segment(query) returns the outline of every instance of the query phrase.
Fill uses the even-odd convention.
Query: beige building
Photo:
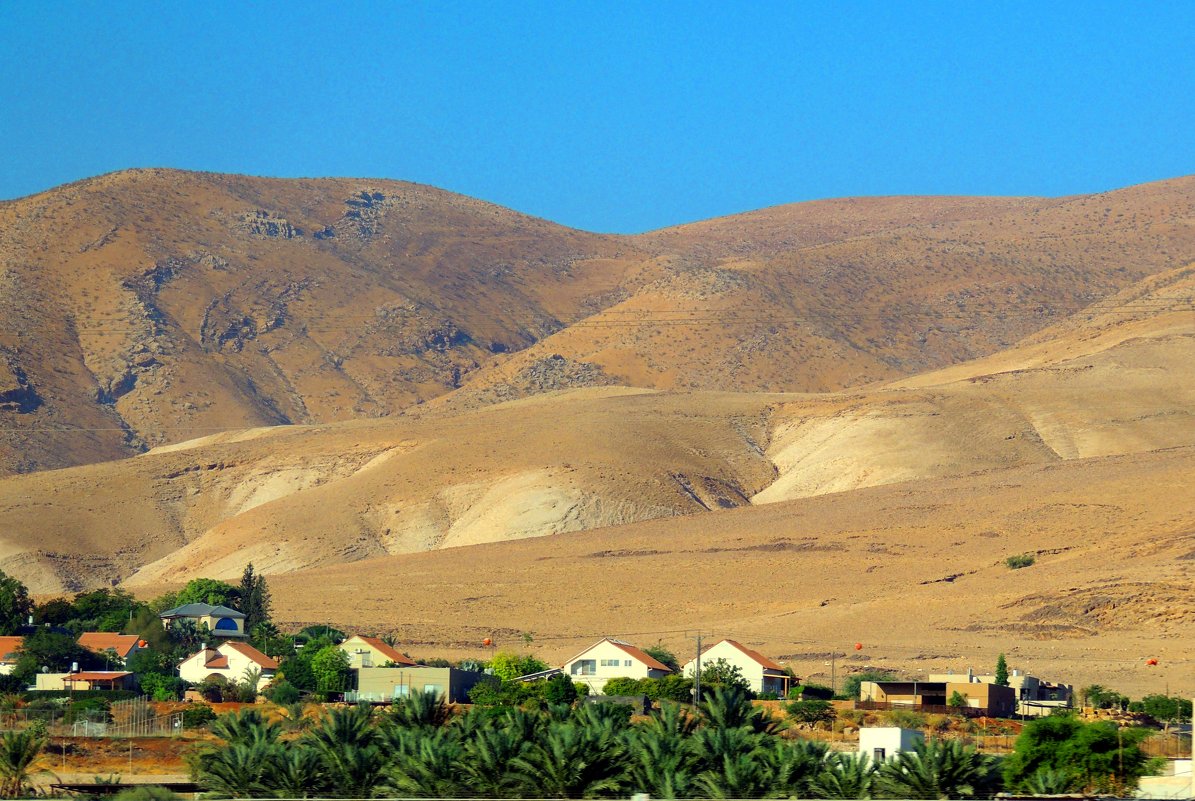
[[[414,692],[435,693],[450,703],[469,703],[468,691],[479,682],[487,678],[486,674],[452,668],[412,667],[367,667],[354,670],[357,690],[346,694],[345,700],[351,702],[389,703],[395,699],[408,696]]]
[[[975,683],[928,681],[896,681],[862,682],[860,686],[860,709],[873,704],[875,708],[906,707],[920,710],[946,712],[954,708],[948,705],[957,692],[966,702],[961,711],[975,715],[1008,718],[1016,714],[1016,695],[1011,688],[991,684]]]
[[[351,668],[377,668],[393,666],[415,666],[416,662],[378,638],[355,635],[341,643],[338,647],[348,655]]]
[[[57,691],[70,689],[75,691],[98,690],[130,690],[135,688],[135,678],[132,673],[124,671],[83,671],[71,673],[38,673],[36,679],[36,690]]]
[[[1017,714],[1026,717],[1035,717],[1049,715],[1054,709],[1072,707],[1073,686],[1059,683],[1052,683],[1024,673],[1018,670],[1011,670],[1008,676],[1008,686],[1014,691],[1017,701]],[[969,669],[966,673],[954,674],[931,674],[927,680],[955,683],[972,683],[995,684],[995,675],[978,675]]]
[[[224,642],[213,648],[205,648],[183,661],[179,667],[180,677],[185,681],[198,685],[210,676],[217,675],[222,676],[230,683],[242,682],[250,670],[260,670],[259,687],[273,678],[278,668],[278,663],[247,643],[230,640]]]
[[[619,677],[638,678],[659,678],[672,673],[671,669],[633,645],[620,640],[605,638],[570,659],[563,665],[562,672],[575,682],[587,683],[594,694],[601,694],[608,679]]]
[[[734,640],[725,639],[702,651],[701,662],[705,667],[712,661],[722,659],[739,669],[743,677],[749,682],[751,691],[758,695],[767,693],[771,693],[782,699],[787,697],[791,679],[787,671],[779,664]],[[695,676],[697,663],[696,658],[687,663],[683,668],[684,675],[691,677]]]
[[[244,638],[248,636],[244,629],[246,615],[230,608],[203,603],[191,603],[162,612],[160,616],[165,628],[170,628],[184,621],[192,621],[199,632],[206,631],[217,637],[226,638]]]

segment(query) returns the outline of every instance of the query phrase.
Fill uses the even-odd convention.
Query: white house
[[[416,662],[378,638],[355,635],[342,642],[338,647],[349,656],[350,667],[355,669],[388,667],[390,662],[395,666],[415,666]]]
[[[278,663],[247,643],[228,639],[214,648],[205,648],[183,661],[179,668],[180,677],[185,681],[197,684],[214,675],[222,676],[231,683],[237,683],[243,680],[248,670],[253,669],[260,670],[260,682],[266,682],[273,678],[278,668]]]
[[[566,661],[561,670],[574,681],[588,684],[595,694],[600,694],[608,680],[616,677],[641,678],[660,678],[673,672],[668,667],[638,648],[628,643],[610,638],[605,638]]]
[[[791,678],[787,671],[779,664],[734,640],[725,639],[702,651],[701,659],[703,668],[712,661],[722,659],[731,665],[739,668],[743,677],[749,682],[751,690],[756,694],[773,693],[779,698],[787,697]],[[695,676],[697,660],[693,658],[684,667],[684,675],[691,677]]]
[[[859,753],[868,756],[874,765],[894,757],[898,752],[915,750],[918,745],[924,742],[924,732],[896,727],[864,727],[859,730]]]

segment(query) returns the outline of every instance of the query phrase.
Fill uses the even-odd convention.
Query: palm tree
[[[628,779],[631,791],[637,793],[645,793],[652,797],[667,799],[684,798],[693,794],[697,768],[697,759],[687,739],[688,734],[668,729],[678,723],[674,716],[667,722],[661,723],[658,716],[649,723],[635,728],[628,737],[629,762]]]
[[[351,798],[372,798],[382,790],[388,761],[379,744],[381,737],[379,730],[373,723],[371,711],[366,705],[333,710],[316,726],[296,742],[300,746],[311,746],[319,756],[326,779],[333,795]]]
[[[784,724],[772,718],[767,712],[752,705],[749,691],[737,685],[714,686],[700,706],[701,714],[708,725],[718,728],[735,728],[746,725],[758,734],[776,734],[783,730]]]
[[[259,710],[252,708],[244,708],[236,712],[227,713],[216,718],[210,725],[210,731],[217,737],[224,740],[229,744],[249,744],[260,743],[268,745],[276,743],[282,730],[278,724],[264,719]]]
[[[277,773],[277,764],[283,753],[280,744],[260,741],[249,742],[231,742],[224,747],[207,750],[197,756],[196,781],[207,791],[231,798],[256,798],[268,795],[272,792],[272,779]]]
[[[47,741],[45,736],[31,730],[13,730],[0,733],[0,797],[13,798],[21,796],[34,774],[46,772],[35,767]]]
[[[747,724],[734,727],[701,728],[693,736],[691,742],[700,772],[694,781],[700,792],[711,798],[746,798],[763,796],[771,790],[770,775],[763,752],[770,743],[766,735],[755,733]]]
[[[1023,782],[1023,790],[1033,795],[1058,795],[1065,794],[1074,790],[1077,783],[1077,777],[1071,772],[1043,767],[1038,769]]]
[[[455,735],[444,729],[427,729],[410,734],[414,746],[397,755],[389,771],[391,788],[404,797],[452,798],[468,795],[469,789],[465,775],[464,749]]]
[[[821,770],[810,780],[808,790],[811,797],[823,799],[866,799],[872,797],[875,781],[876,768],[866,754],[851,754],[832,752],[827,755]]]
[[[829,747],[820,742],[803,740],[795,742],[789,742],[773,737],[760,752],[769,773],[769,782],[773,792],[782,794],[786,797],[804,797],[809,795],[809,789],[813,780],[823,769]]]
[[[542,740],[532,743],[524,754],[511,760],[510,765],[519,783],[519,790],[527,796],[559,798],[581,798],[622,792],[626,767],[624,743],[607,720],[606,725],[585,727],[570,723],[554,723],[547,730]]]
[[[902,751],[881,765],[878,772],[877,788],[885,797],[908,799],[950,799],[971,798],[988,794],[995,784],[996,778],[993,759],[955,741],[938,741],[918,745],[915,751]]]
[[[510,773],[509,766],[512,761],[521,757],[530,745],[529,740],[517,735],[512,728],[484,728],[470,734],[460,731],[455,732],[463,744],[463,753],[460,766],[463,782],[474,796],[482,798],[498,798],[512,795],[518,779]]]
[[[265,782],[278,798],[297,799],[324,795],[327,789],[322,763],[317,753],[312,749],[303,747],[283,748],[271,765]]]
[[[440,693],[415,691],[404,697],[395,699],[390,709],[389,720],[396,725],[409,728],[416,727],[438,727],[443,726],[452,719],[453,713]]]

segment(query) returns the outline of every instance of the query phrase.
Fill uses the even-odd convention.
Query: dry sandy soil
[[[1188,178],[1078,198],[882,198],[797,204],[630,237],[589,235],[430,188],[383,181],[279,181],[163,171],[127,171],[0,205],[0,306],[10,321],[0,341],[1,467],[14,474],[0,480],[0,567],[45,594],[120,583],[145,596],[198,575],[235,578],[248,560],[271,576],[279,617],[290,623],[332,622],[355,630],[396,632],[415,656],[479,654],[484,636],[515,646],[529,633],[541,654],[559,659],[602,633],[689,651],[691,632],[740,638],[819,678],[832,651],[845,671],[874,664],[924,672],[989,666],[1002,650],[1016,667],[1135,690],[1191,690],[1192,567],[1195,563],[1195,180]],[[1036,565],[1012,572],[1005,557],[1033,552]]]

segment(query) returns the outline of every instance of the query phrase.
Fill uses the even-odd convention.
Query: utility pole
[[[696,636],[696,654],[694,680],[695,680],[694,689],[694,707],[696,709],[701,699],[701,666],[702,644],[702,635],[699,631]]]

